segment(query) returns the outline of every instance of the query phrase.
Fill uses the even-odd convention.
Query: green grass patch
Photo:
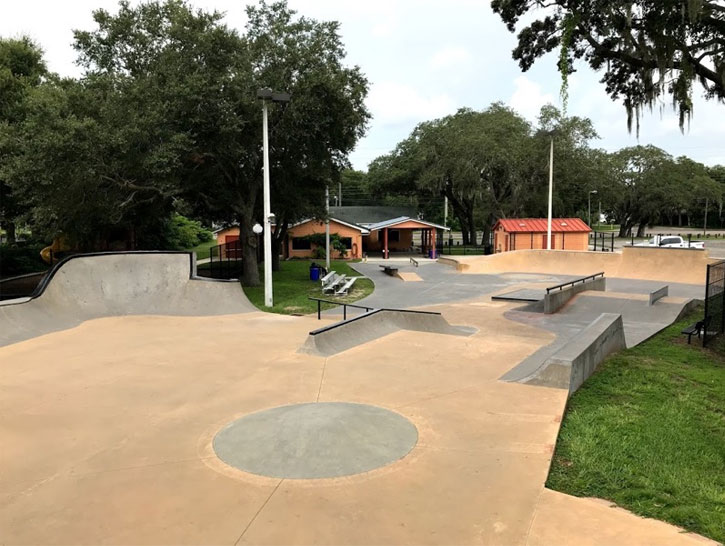
[[[640,515],[666,521],[725,543],[725,358],[718,352],[687,344],[680,330],[703,316],[700,310],[637,347],[617,353],[601,364],[599,369],[570,400],[559,436],[547,487],[573,495],[603,498]]]
[[[186,250],[196,252],[198,260],[209,258],[210,248],[211,248],[219,244],[216,240],[212,239],[212,240],[204,242],[194,247]]]
[[[374,283],[368,279],[359,279],[355,283],[347,296],[337,297],[326,294],[322,294],[320,281],[314,282],[309,280],[309,268],[311,261],[303,260],[290,260],[280,262],[280,271],[273,272],[273,294],[274,306],[270,308],[264,307],[264,286],[244,287],[245,294],[253,304],[263,311],[285,314],[309,314],[317,311],[317,302],[307,299],[311,297],[321,298],[348,303],[352,303],[367,296],[374,291]],[[331,263],[331,270],[350,276],[360,276],[359,272],[355,271],[347,261],[333,261]],[[332,308],[334,305],[323,305],[323,309]],[[263,269],[260,267],[260,278],[263,279]]]

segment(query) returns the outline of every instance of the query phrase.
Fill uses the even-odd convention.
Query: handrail
[[[604,277],[604,272],[599,272],[592,275],[575,279],[561,284],[546,288],[546,293],[549,294],[553,290],[557,289],[561,290],[565,287],[572,286],[579,282],[583,283],[591,279],[594,279],[600,276]]]
[[[343,320],[346,320],[346,315],[347,307],[351,307],[361,309],[365,309],[366,312],[368,312],[375,309],[375,308],[367,306],[363,306],[337,301],[322,299],[320,298],[308,297],[308,299],[313,301],[317,301],[317,310],[318,320],[322,319],[321,318],[321,303],[325,303],[332,304],[337,306],[342,305],[343,307]]]
[[[308,297],[309,300],[316,301],[318,305],[318,320],[321,320],[321,303],[325,303],[332,304],[337,306],[342,305],[343,307],[343,322],[348,320],[346,317],[346,311],[347,307],[351,307],[365,310],[367,314],[373,311],[387,311],[411,313],[437,315],[442,314],[439,312],[416,310],[393,308],[377,308],[368,306],[364,306],[348,303],[317,298],[312,297]]]

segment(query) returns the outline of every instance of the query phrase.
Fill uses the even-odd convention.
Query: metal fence
[[[711,339],[716,336],[723,333],[725,326],[725,260],[707,265],[705,301],[704,322],[702,341],[703,346],[706,346]]]
[[[210,278],[219,279],[229,279],[240,278],[242,274],[242,247],[240,241],[231,241],[231,242],[218,245],[210,248],[208,261],[197,264],[197,275]]]

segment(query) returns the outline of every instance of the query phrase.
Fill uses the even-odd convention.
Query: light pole
[[[588,196],[588,222],[590,229],[591,227],[591,195],[594,194],[598,194],[597,190],[590,190]]]
[[[262,100],[263,126],[263,185],[264,259],[265,299],[265,307],[273,307],[272,265],[271,238],[271,226],[275,216],[271,213],[270,198],[269,161],[268,126],[268,101],[283,103],[289,102],[291,96],[286,93],[276,93],[268,88],[257,90],[257,98]]]
[[[553,181],[553,161],[554,139],[554,132],[553,130],[549,132],[550,140],[550,151],[549,174],[548,203],[547,235],[547,250],[551,249],[552,218]]]

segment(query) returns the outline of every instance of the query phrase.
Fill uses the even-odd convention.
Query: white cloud
[[[520,114],[530,120],[535,120],[538,116],[542,106],[548,103],[556,104],[556,100],[552,94],[542,92],[541,85],[528,79],[526,76],[522,75],[514,79],[515,89],[509,101],[509,105]]]
[[[430,60],[430,67],[433,69],[444,69],[470,63],[473,58],[469,50],[461,46],[446,46],[435,53]]]
[[[377,125],[388,125],[409,122],[415,122],[437,118],[455,112],[455,101],[446,93],[427,95],[412,86],[395,82],[385,81],[372,85],[366,102],[373,116],[373,122]]]

